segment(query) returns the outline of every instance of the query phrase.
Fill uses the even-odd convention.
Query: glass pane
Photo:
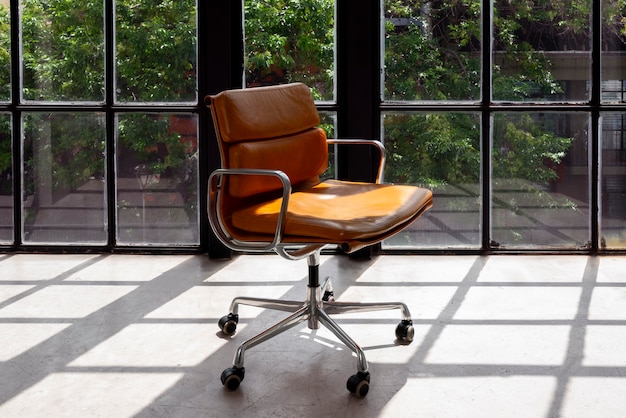
[[[116,100],[122,102],[187,102],[196,101],[196,56],[196,0],[158,1],[116,0]]]
[[[326,133],[327,138],[335,138],[336,127],[337,119],[337,113],[330,111],[320,111],[320,126]],[[336,178],[336,162],[335,160],[336,156],[335,147],[330,145],[329,150],[329,155],[328,168],[320,177],[325,180],[328,179],[332,179]]]
[[[0,1],[0,101],[9,101],[11,98],[11,64],[10,25],[9,2]]]
[[[603,101],[615,103],[626,102],[626,80],[604,80],[601,84],[601,93]],[[604,71],[605,75],[609,71]]]
[[[385,248],[479,248],[481,243],[480,132],[480,116],[476,113],[454,113],[450,112],[429,114],[390,112],[384,114],[384,141],[387,153],[387,161],[383,180],[388,183],[420,185],[432,189],[434,194],[434,206],[409,228],[384,242]]]
[[[245,62],[245,78],[247,87],[251,87],[292,82],[302,82],[312,88],[315,99],[321,101],[334,101],[334,34],[335,0],[301,0],[297,1],[279,0],[244,0]]]
[[[27,100],[46,101],[95,101],[100,102],[104,100],[104,1],[84,0],[69,1],[65,0],[21,0],[22,10],[23,98]]]
[[[29,113],[24,115],[22,203],[23,207],[23,239],[25,243],[73,244],[105,244],[107,240],[107,222],[105,173],[105,115],[98,113]]]
[[[506,0],[497,0],[494,5],[493,18],[493,99],[505,101],[581,101],[588,100],[589,96],[586,86],[590,79],[591,59],[590,20],[591,0],[562,0],[539,2],[513,2]]]
[[[440,2],[405,0],[384,0],[384,100],[480,100],[481,57],[480,0],[454,0],[446,2]]]
[[[601,204],[601,230],[600,234],[601,240],[600,245],[601,249],[626,249],[626,113],[603,114],[601,126],[601,184],[600,188]]]
[[[602,100],[614,103],[622,103],[626,102],[626,64],[624,61],[624,52],[626,44],[626,2],[619,0],[602,0],[603,27],[602,28],[602,57],[601,61],[602,69]]]
[[[11,132],[11,117],[7,114],[0,114],[0,243],[12,243],[14,240],[14,230],[13,226],[14,212],[13,181],[12,147]]]
[[[117,242],[130,245],[149,244],[186,245],[199,243],[197,124],[197,115],[162,113],[156,114],[130,113],[118,116],[116,154],[117,200]]]
[[[588,246],[590,238],[589,212],[588,135],[589,115],[582,113],[503,113],[494,115],[492,138],[492,224],[491,239],[504,248],[515,247],[538,248],[562,248],[573,249]]]

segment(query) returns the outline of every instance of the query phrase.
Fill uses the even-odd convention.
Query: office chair
[[[321,323],[357,355],[357,373],[348,378],[347,389],[361,398],[369,391],[370,376],[364,352],[329,315],[335,314],[392,309],[400,309],[403,318],[395,330],[399,342],[407,344],[413,340],[414,332],[409,311],[405,303],[355,303],[335,301],[330,280],[319,281],[320,252],[325,245],[335,244],[347,254],[379,242],[408,226],[432,205],[432,193],[428,189],[403,185],[379,184],[384,162],[384,148],[380,142],[363,140],[328,140],[324,131],[318,127],[320,119],[308,87],[300,83],[226,91],[206,98],[210,108],[219,145],[222,168],[216,170],[209,176],[208,209],[210,224],[217,237],[230,249],[247,252],[266,252],[272,250],[288,260],[308,259],[308,285],[305,301],[289,301],[239,296],[232,301],[229,314],[221,318],[218,324],[224,335],[235,334],[238,321],[238,308],[240,304],[289,312],[289,316],[268,329],[242,343],[236,351],[232,367],[225,369],[221,376],[222,385],[231,390],[237,389],[244,378],[244,355],[247,350],[281,333],[306,320],[310,329],[318,329]],[[321,181],[320,176],[328,167],[328,144],[370,144],[381,154],[376,183],[352,182],[336,180]]]

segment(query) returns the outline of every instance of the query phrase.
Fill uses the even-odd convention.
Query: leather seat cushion
[[[416,215],[432,204],[432,191],[414,186],[347,182],[330,180],[319,184],[309,189],[293,193],[290,198],[284,236],[323,239],[327,239],[329,243],[338,243],[371,238],[381,235],[413,219]],[[251,234],[274,234],[282,198],[273,200],[235,211],[232,218],[232,226]]]

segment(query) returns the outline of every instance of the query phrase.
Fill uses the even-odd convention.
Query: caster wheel
[[[223,333],[226,335],[231,335],[235,333],[237,327],[238,321],[238,315],[230,314],[219,319],[218,325]]]
[[[370,374],[367,372],[359,372],[350,377],[347,382],[347,389],[352,393],[359,397],[365,397],[369,390]]]
[[[398,340],[409,344],[413,341],[414,337],[414,328],[412,324],[412,321],[408,320],[403,320],[396,328],[395,333]]]
[[[233,367],[226,369],[222,372],[221,377],[221,381],[224,386],[228,389],[232,391],[236,390],[240,385],[241,382],[244,378],[245,372],[245,368],[240,368]]]

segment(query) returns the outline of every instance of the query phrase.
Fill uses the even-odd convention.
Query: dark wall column
[[[378,107],[380,103],[379,79],[380,69],[380,2],[376,0],[337,0],[337,64],[338,138],[380,139],[380,121],[378,115]],[[339,148],[337,152],[339,162],[338,173],[341,178],[364,181],[372,181],[375,177],[375,168],[372,161],[378,161],[378,157],[371,147],[359,147]]]
[[[198,35],[198,47],[199,53],[198,74],[204,75],[199,79],[200,121],[200,137],[203,143],[200,149],[200,155],[201,161],[209,161],[208,167],[200,172],[201,212],[202,225],[201,230],[205,237],[201,242],[207,242],[209,257],[214,258],[230,258],[231,252],[215,236],[210,229],[206,215],[207,205],[207,182],[209,173],[220,166],[219,151],[213,127],[209,109],[203,105],[205,96],[209,94],[216,94],[223,90],[242,87],[243,50],[242,5],[241,1],[224,0],[198,1],[201,31]]]

